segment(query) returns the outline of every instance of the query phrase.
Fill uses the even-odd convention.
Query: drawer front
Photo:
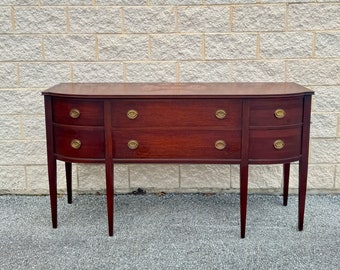
[[[222,126],[233,129],[240,129],[241,125],[241,114],[242,110],[241,101],[237,100],[205,99],[200,100],[182,99],[163,99],[159,100],[151,99],[133,99],[129,100],[114,100],[112,103],[112,127],[168,127],[184,127],[188,126],[192,127],[213,126]]]
[[[249,101],[250,111],[250,126],[278,126],[287,125],[298,124],[302,122],[303,112],[303,99],[299,97],[299,98],[268,99],[254,100]]]
[[[302,132],[301,127],[297,128],[293,128],[276,130],[263,130],[259,129],[255,130],[251,130],[249,134],[249,159],[286,159],[296,157],[301,154],[301,138]]]
[[[85,126],[103,126],[103,102],[99,101],[80,99],[75,99],[53,98],[53,121],[56,123],[72,125]]]
[[[69,127],[55,126],[54,130],[55,150],[57,154],[69,157],[80,158],[104,158],[105,154],[104,128]]]
[[[141,129],[139,130],[123,131],[115,130],[113,133],[113,156],[116,158],[148,158],[152,159],[156,158],[165,159],[185,158],[196,159],[236,159],[240,158],[240,150],[241,144],[240,139],[241,131],[209,131],[193,130],[189,131],[179,130],[166,131],[162,130],[153,130]]]

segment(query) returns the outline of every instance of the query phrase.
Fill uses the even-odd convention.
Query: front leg
[[[248,187],[248,172],[249,168],[248,164],[241,164],[240,169],[240,214],[241,234],[241,238],[245,238],[246,222],[247,205]]]
[[[284,173],[283,190],[283,205],[286,206],[287,206],[288,200],[289,182],[290,168],[290,163],[285,163],[283,166]]]
[[[72,163],[70,162],[65,162],[66,179],[67,189],[67,193],[68,203],[71,204],[72,202]]]
[[[109,236],[113,236],[114,226],[114,192],[113,167],[112,160],[108,160],[110,161],[106,161],[105,168],[106,166],[106,180],[107,206],[108,222],[109,232]]]
[[[53,228],[57,228],[57,177],[56,160],[51,154],[48,158],[48,174],[49,182],[50,202],[51,208],[52,222],[52,226]]]

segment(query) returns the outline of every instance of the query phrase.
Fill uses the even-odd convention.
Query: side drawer
[[[188,131],[180,130],[170,130],[172,131],[140,129],[141,130],[113,130],[113,154],[114,158],[121,158],[168,159],[236,159],[240,158],[241,140],[240,131],[226,131],[216,130],[210,131],[192,130]]]
[[[85,126],[104,126],[103,115],[103,102],[97,100],[77,99],[57,98],[53,98],[53,103],[52,107],[53,111],[53,120],[55,123],[72,125]]]
[[[158,127],[184,127],[221,126],[233,129],[240,129],[241,125],[242,104],[240,100],[206,99],[155,99],[130,99],[128,100],[116,100],[112,101],[112,126],[115,127]]]
[[[303,99],[299,97],[297,98],[284,98],[253,100],[249,100],[250,112],[250,126],[277,126],[298,124],[302,122],[303,112]]]
[[[292,128],[273,130],[264,130],[258,129],[254,130],[250,130],[249,137],[249,159],[287,159],[296,157],[301,154],[301,139],[302,127]]]
[[[105,158],[105,150],[104,129],[100,127],[76,127],[58,126],[54,126],[55,153],[63,156],[77,158]]]

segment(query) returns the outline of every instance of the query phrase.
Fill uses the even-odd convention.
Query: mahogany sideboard
[[[57,191],[56,160],[65,161],[68,201],[72,203],[71,176],[72,163],[104,163],[106,170],[107,207],[109,235],[113,235],[114,198],[113,163],[191,163],[240,164],[240,217],[241,237],[245,238],[248,185],[248,164],[283,164],[283,204],[287,206],[290,162],[299,161],[298,229],[303,230],[308,161],[311,103],[313,91],[294,83],[62,83],[42,92],[44,96],[46,125],[49,186],[53,228],[57,228]]]

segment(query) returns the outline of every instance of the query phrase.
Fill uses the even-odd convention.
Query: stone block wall
[[[48,193],[46,159],[43,99],[39,92],[60,82],[178,82],[293,81],[315,90],[313,105],[309,178],[308,188],[313,192],[340,192],[340,0],[334,0],[112,0],[2,0],[0,4],[0,193],[33,194]],[[129,192],[140,187],[149,191],[192,192],[239,191],[239,168],[235,165],[134,165],[115,165],[116,192]],[[282,188],[282,167],[278,165],[264,166],[251,166],[249,188],[256,192],[280,192]],[[105,189],[104,167],[100,165],[78,165],[73,168],[74,189],[80,192],[97,192]],[[63,165],[59,162],[59,191],[64,192],[65,186]],[[297,165],[293,163],[291,187],[294,192],[297,187]]]

